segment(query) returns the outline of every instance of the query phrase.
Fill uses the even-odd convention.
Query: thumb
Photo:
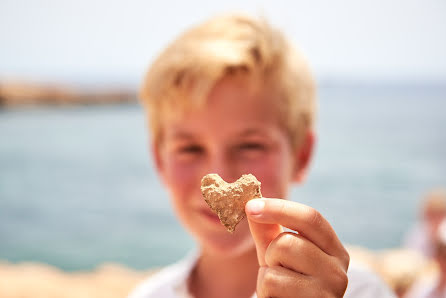
[[[265,207],[265,203],[264,199],[251,199],[245,206],[245,211],[248,220],[250,231],[256,246],[258,261],[260,266],[266,266],[265,258],[265,254],[268,247],[272,240],[274,240],[279,234],[283,232],[282,226],[278,224],[269,224],[256,222],[256,217],[261,216],[264,211]]]

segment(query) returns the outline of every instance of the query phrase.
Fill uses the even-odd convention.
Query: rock
[[[210,207],[218,216],[221,222],[231,234],[233,233],[237,224],[245,217],[245,204],[250,200],[254,198],[261,198],[260,183],[253,174],[244,175],[235,182],[233,183],[227,183],[217,174],[208,174],[202,178],[201,185],[201,191],[206,202]]]

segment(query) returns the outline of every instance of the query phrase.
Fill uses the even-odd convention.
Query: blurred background
[[[226,1],[222,2],[198,1],[12,0],[0,0],[0,261],[9,266],[23,262],[39,262],[66,271],[90,271],[105,263],[116,263],[138,270],[156,268],[177,260],[193,247],[193,242],[176,220],[170,209],[168,198],[154,170],[150,156],[143,112],[137,101],[137,90],[147,67],[164,46],[186,28],[220,12],[240,11],[263,16],[280,29],[303,50],[312,65],[319,87],[318,143],[309,177],[304,186],[293,189],[292,199],[315,207],[325,215],[345,243],[374,250],[400,247],[405,234],[418,217],[421,197],[433,187],[446,187],[446,2],[440,0],[344,1]]]

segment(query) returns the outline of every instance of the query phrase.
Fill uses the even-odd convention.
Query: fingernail
[[[258,199],[254,199],[247,202],[247,208],[248,212],[252,215],[258,215],[262,213],[265,206],[265,202],[262,200]]]

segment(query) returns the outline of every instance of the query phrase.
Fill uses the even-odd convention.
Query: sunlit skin
[[[426,224],[427,224],[428,234],[430,241],[435,242],[438,230],[439,227],[441,223],[446,217],[446,211],[444,210],[437,210],[434,208],[427,208],[423,213],[423,218]]]
[[[313,146],[313,135],[310,131],[305,135],[303,144],[298,148],[293,148],[288,133],[280,124],[279,116],[272,103],[275,94],[264,87],[242,78],[226,78],[217,83],[209,95],[206,104],[201,108],[194,109],[162,124],[162,137],[160,143],[153,144],[153,151],[158,171],[168,189],[176,213],[183,224],[199,243],[200,258],[189,281],[189,289],[195,297],[250,297],[256,290],[259,297],[275,296],[279,297],[315,295],[319,297],[343,296],[347,283],[346,272],[348,265],[348,255],[329,224],[317,211],[304,205],[280,199],[287,199],[290,185],[294,182],[301,182],[305,176]],[[234,234],[229,234],[203,200],[200,189],[201,178],[208,173],[217,173],[226,181],[233,182],[243,174],[252,173],[262,182],[261,190],[264,197],[273,199],[260,199],[251,201],[246,207],[247,219],[239,224]],[[301,235],[282,233],[282,225],[299,231]]]
[[[435,252],[434,256],[438,266],[439,271],[437,284],[435,290],[437,294],[439,298],[444,292],[446,288],[446,244],[444,244],[442,240],[436,239],[435,244]]]

